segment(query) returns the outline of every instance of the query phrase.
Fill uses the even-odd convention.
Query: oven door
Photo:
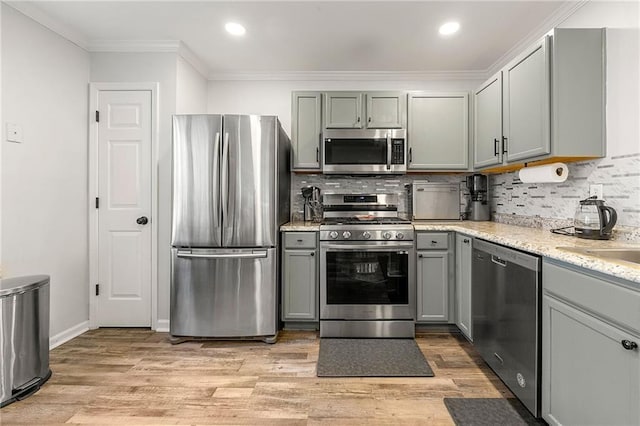
[[[362,243],[321,243],[320,264],[320,320],[379,320],[396,319],[411,320],[415,319],[415,260],[413,244],[409,242],[403,243],[381,241]]]

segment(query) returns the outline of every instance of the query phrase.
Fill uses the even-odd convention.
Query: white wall
[[[201,114],[207,112],[207,96],[208,84],[207,79],[203,76],[189,63],[178,55],[176,66],[176,114]]]
[[[177,54],[173,53],[92,53],[90,82],[159,82],[159,138],[157,150],[158,165],[156,170],[158,174],[158,217],[151,220],[157,220],[158,228],[158,320],[169,320],[170,249],[171,211],[171,116],[176,112],[176,66]]]
[[[451,80],[449,81],[327,81],[209,81],[208,94],[208,113],[215,113],[277,115],[281,122],[287,134],[291,135],[291,91],[298,90],[321,91],[326,90],[421,90],[444,91],[470,91],[476,88],[483,81]]]
[[[2,3],[2,126],[3,130],[1,167],[2,223],[2,272],[5,277],[35,274],[47,274],[51,276],[50,297],[50,334],[55,335],[88,320],[87,143],[89,55],[83,50],[6,5]],[[6,141],[5,122],[15,123],[22,126],[25,141],[19,144]]]

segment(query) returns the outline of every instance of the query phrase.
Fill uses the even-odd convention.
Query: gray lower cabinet
[[[284,243],[282,271],[282,320],[286,322],[313,321],[318,321],[318,251],[316,245],[317,236],[315,232],[286,232],[283,239]]]
[[[321,113],[321,92],[293,92],[292,95],[292,170],[319,170],[321,167],[320,159],[321,151],[321,134],[322,130]]]
[[[408,122],[407,135],[409,150],[409,161],[408,168],[412,170],[467,170],[469,165],[468,120],[468,93],[442,93],[436,94],[415,92],[409,94],[408,103]]]
[[[416,243],[416,255],[417,259],[416,266],[416,309],[416,320],[419,324],[432,322],[443,323],[449,323],[453,299],[451,293],[453,289],[450,285],[453,281],[452,276],[453,251],[449,249],[452,245],[449,240],[452,236],[448,233],[418,233]]]
[[[543,285],[544,289],[542,321],[543,333],[542,350],[542,415],[550,425],[640,425],[640,352],[636,345],[640,345],[640,292],[617,284],[614,278],[610,280],[573,267],[568,267],[546,260],[543,266]]]
[[[471,341],[473,341],[472,328],[472,283],[471,279],[472,275],[472,238],[462,234],[456,234],[456,245],[455,264],[456,276],[455,280],[456,284],[456,323],[461,332]]]

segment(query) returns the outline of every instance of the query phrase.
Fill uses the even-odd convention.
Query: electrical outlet
[[[591,184],[589,190],[589,196],[596,196],[597,199],[602,200],[603,200],[603,185],[601,184]]]

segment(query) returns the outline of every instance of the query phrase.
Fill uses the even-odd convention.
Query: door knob
[[[146,216],[142,216],[136,219],[136,223],[140,225],[146,225],[149,221],[147,217]]]

